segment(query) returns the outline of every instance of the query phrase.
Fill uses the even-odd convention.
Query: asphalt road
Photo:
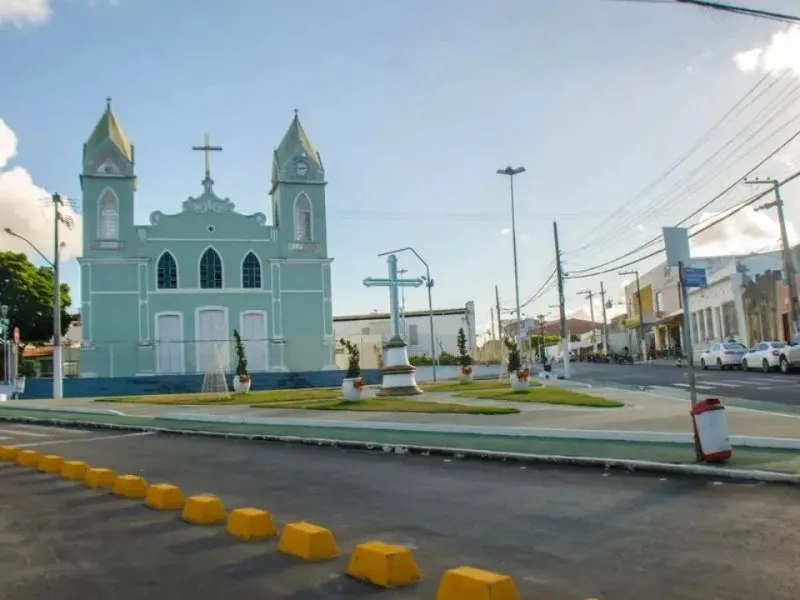
[[[796,374],[766,373],[758,371],[720,370],[712,369],[705,371],[698,369],[696,373],[698,390],[716,395],[785,404],[800,405],[800,375]],[[649,387],[654,386],[668,387],[688,391],[688,370],[684,367],[666,366],[629,365],[579,363],[572,363],[571,379],[599,384],[620,384]]]
[[[0,425],[3,443],[38,444],[42,450],[144,476],[152,483],[165,481],[181,485],[186,493],[216,493],[229,507],[254,506],[271,510],[279,523],[301,519],[331,528],[344,556],[331,562],[308,564],[275,553],[275,541],[251,544],[228,539],[221,527],[187,526],[173,513],[151,512],[136,501],[118,499],[58,478],[8,464],[0,464],[0,595],[3,599],[128,600],[154,597],[216,600],[223,597],[340,600],[357,598],[432,599],[441,573],[452,566],[473,565],[513,575],[523,598],[582,600],[589,597],[616,600],[798,599],[800,590],[795,551],[800,544],[800,491],[777,485],[738,484],[563,468],[525,468],[499,464],[206,438],[65,431]],[[348,551],[357,543],[375,539],[412,546],[425,579],[417,586],[394,591],[377,590],[343,576]]]

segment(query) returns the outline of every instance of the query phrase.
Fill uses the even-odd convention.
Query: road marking
[[[44,433],[39,433],[33,432],[14,429],[0,429],[0,434],[9,434],[14,436],[41,437],[51,437],[51,435]]]
[[[43,429],[50,431],[62,432],[71,434],[84,435],[90,433],[89,431],[72,428],[66,428],[51,426],[44,427],[40,425],[15,424],[15,433],[19,428],[35,430],[33,432],[39,432]],[[38,434],[46,437],[50,437],[50,434]]]
[[[37,442],[21,444],[18,444],[19,447],[35,447],[58,444],[67,444],[98,441],[115,440],[134,437],[154,435],[156,432],[148,431],[117,435],[101,436],[86,438],[80,438],[65,440],[56,440],[44,442]]]
[[[709,382],[709,385],[711,385],[719,387],[724,387],[735,388],[742,387],[742,384],[727,383],[725,382],[717,381],[715,382]]]
[[[698,384],[694,387],[699,390],[709,390],[713,389],[713,386],[711,386]],[[689,388],[691,384],[685,383],[675,383],[671,385],[673,385],[677,387],[685,388]]]

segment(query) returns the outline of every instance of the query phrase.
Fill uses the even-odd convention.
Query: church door
[[[266,314],[262,311],[252,311],[241,314],[241,331],[240,333],[245,350],[246,357],[248,364],[248,370],[253,372],[260,371],[266,371],[268,368],[268,340]]]
[[[231,334],[228,330],[228,326],[225,311],[219,308],[205,308],[199,310],[197,314],[196,335],[197,372],[205,373],[222,367],[227,373],[230,369],[230,358],[229,341]]]
[[[161,374],[178,374],[184,372],[183,337],[181,325],[181,316],[177,314],[162,314],[157,317],[156,329],[157,335],[156,360],[157,372]]]

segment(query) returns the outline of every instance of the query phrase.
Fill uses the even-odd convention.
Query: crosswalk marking
[[[701,390],[709,390],[713,389],[713,386],[709,386],[700,384],[696,384],[694,388]],[[674,386],[678,387],[689,388],[691,384],[685,383],[675,383]]]
[[[729,383],[717,381],[713,383],[714,386],[735,388],[742,387],[742,384],[739,384]]]
[[[0,434],[8,434],[14,436],[37,437],[52,437],[46,433],[41,433],[29,431],[25,431],[18,429],[0,429]]]

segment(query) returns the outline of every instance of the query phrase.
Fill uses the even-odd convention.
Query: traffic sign
[[[684,284],[686,288],[704,288],[708,286],[706,270],[703,268],[690,268],[688,267],[684,269]]]

